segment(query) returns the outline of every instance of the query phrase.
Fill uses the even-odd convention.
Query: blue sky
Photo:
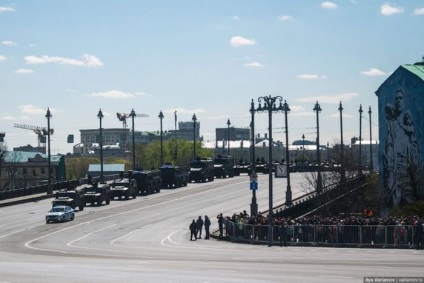
[[[129,113],[132,108],[138,113],[150,116],[136,118],[135,130],[159,131],[159,110],[164,111],[163,130],[174,129],[174,110],[179,121],[190,121],[194,112],[200,123],[200,131],[205,140],[214,140],[216,127],[226,127],[229,118],[233,127],[248,127],[250,123],[250,101],[261,96],[282,96],[290,106],[289,121],[289,142],[300,139],[303,133],[308,141],[316,139],[316,115],[312,110],[317,99],[321,105],[320,122],[320,142],[333,144],[340,140],[339,101],[343,103],[344,141],[349,142],[351,137],[359,135],[359,105],[363,105],[362,134],[364,139],[369,139],[369,122],[368,107],[372,108],[373,139],[378,139],[378,118],[376,90],[399,65],[419,62],[424,54],[424,1],[358,1],[234,0],[175,0],[125,1],[121,0],[21,1],[0,1],[0,132],[6,132],[5,142],[8,148],[30,144],[37,146],[37,136],[30,131],[13,127],[15,123],[47,127],[45,115],[48,106],[52,112],[51,127],[55,130],[51,140],[52,153],[72,153],[72,144],[65,143],[68,134],[75,134],[75,144],[80,141],[79,129],[99,128],[98,111],[101,107],[104,114],[103,128],[122,128],[122,123],[116,118],[116,113]],[[275,139],[283,141],[284,114],[273,114],[273,134]],[[268,131],[267,114],[257,114],[255,123],[256,131],[262,135]]]

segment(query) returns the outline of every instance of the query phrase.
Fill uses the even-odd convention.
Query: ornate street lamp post
[[[305,162],[305,137],[303,133],[302,136],[302,141],[303,155],[303,162]]]
[[[164,164],[163,161],[163,134],[162,125],[162,121],[164,117],[163,113],[161,112],[163,111],[160,111],[159,116],[158,116],[160,120],[160,162],[161,162],[160,166],[162,166]]]
[[[251,113],[251,163],[250,161],[251,167],[251,175],[255,175],[256,174],[255,169],[255,139],[254,116],[256,109],[255,111],[254,102],[252,98],[250,111]],[[256,190],[252,188],[252,196],[251,211],[251,215],[257,215],[258,211],[258,206],[256,196]]]
[[[175,143],[174,156],[174,161],[176,165],[177,163],[178,154],[178,150],[177,133],[177,112],[175,109],[174,116],[175,131],[174,134]]]
[[[323,111],[322,110],[318,102],[319,101],[317,101],[313,109],[316,113],[317,133],[316,143],[317,159],[318,166],[317,173],[317,185],[316,189],[317,193],[321,193],[322,189],[322,184],[321,169],[320,150],[319,130],[319,112]]]
[[[370,139],[370,171],[373,171],[373,157],[372,146],[372,127],[371,116],[372,112],[371,110],[371,106],[369,106],[369,112],[368,110],[369,118],[369,123]]]
[[[50,111],[48,107],[45,117],[47,118],[47,129],[48,147],[48,179],[47,190],[47,194],[51,194],[52,193],[51,174],[51,155],[50,136],[50,120],[52,116]]]
[[[282,100],[281,96],[272,97],[270,96],[258,97],[259,107],[255,110],[260,113],[263,112],[267,112],[268,114],[269,134],[268,132],[269,138],[269,155],[268,159],[269,181],[269,201],[268,222],[269,226],[268,233],[269,245],[273,244],[272,243],[273,215],[273,187],[272,168],[272,164],[273,160],[272,155],[272,141],[273,143],[272,134],[272,116],[273,112],[283,111]],[[276,101],[279,101],[279,108],[276,107]],[[264,106],[261,105],[262,101],[264,102]]]
[[[342,113],[343,109],[341,101],[340,102],[339,107],[338,109],[340,113],[340,123],[341,141],[340,156],[341,182],[344,183],[345,181],[345,173],[344,156],[344,152],[343,133],[343,124]]]
[[[136,114],[134,110],[135,109],[132,109],[129,115],[132,119],[132,169],[135,170],[135,138],[134,121],[135,116],[136,118]]]
[[[292,204],[292,194],[290,182],[290,178],[289,161],[290,163],[289,156],[289,152],[288,133],[288,120],[287,115],[290,110],[288,103],[287,103],[285,99],[283,106],[283,110],[285,117],[285,128],[286,148],[286,160],[287,180],[286,200],[285,206],[291,206]]]
[[[197,159],[196,158],[196,124],[197,118],[195,114],[194,113],[192,117],[193,123],[193,160]]]
[[[100,109],[97,116],[99,118],[100,124],[100,130],[99,128],[100,134],[100,139],[99,143],[100,151],[100,182],[103,182],[104,178],[103,180],[103,144],[102,127],[102,121],[103,117],[104,117],[101,109]]]
[[[362,109],[362,105],[360,105],[359,112],[359,147],[359,161],[358,159],[359,166],[358,170],[359,174],[362,174],[362,115],[363,111]]]
[[[227,145],[228,149],[227,150],[227,156],[230,156],[230,127],[231,123],[229,119],[227,121]]]

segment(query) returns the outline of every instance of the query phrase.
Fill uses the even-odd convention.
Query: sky
[[[370,121],[368,111],[371,106],[372,139],[378,139],[378,105],[375,90],[401,65],[422,61],[424,53],[424,1],[412,0],[407,1],[347,0],[342,1],[254,0],[66,0],[22,1],[0,0],[0,132],[6,133],[4,145],[11,151],[13,147],[29,145],[37,146],[37,137],[33,131],[14,127],[20,124],[47,128],[46,110],[51,110],[50,127],[55,130],[51,138],[51,154],[73,152],[72,147],[80,142],[80,129],[99,129],[98,110],[103,110],[102,128],[123,128],[123,123],[117,119],[116,113],[129,113],[133,108],[136,113],[149,116],[135,118],[135,131],[160,131],[159,111],[164,111],[163,130],[174,130],[174,111],[178,121],[190,121],[195,113],[200,126],[200,133],[206,141],[215,141],[215,128],[226,128],[228,118],[232,127],[248,128],[251,120],[250,107],[252,99],[257,107],[259,98],[265,96],[280,97],[288,103],[291,110],[288,114],[289,143],[300,139],[316,140],[316,113],[313,109],[317,100],[322,110],[319,114],[320,143],[332,145],[340,141],[340,121],[339,102],[343,103],[343,142],[348,143],[351,137],[359,136],[359,106],[363,106],[362,123],[362,138],[369,141]],[[284,113],[273,113],[272,131],[274,140],[284,141]],[[262,136],[269,131],[268,114],[258,112],[255,116],[255,131]],[[76,136],[74,144],[66,143],[69,134]],[[126,122],[131,128],[131,119]]]

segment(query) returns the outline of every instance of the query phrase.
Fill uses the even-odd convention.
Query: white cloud
[[[259,67],[263,67],[264,65],[258,62],[253,62],[249,63],[245,63],[244,66],[249,67],[257,67],[255,68]]]
[[[339,104],[341,100],[345,102],[348,101],[359,95],[356,93],[341,93],[343,94],[331,95],[325,95],[319,96],[307,97],[296,99],[296,101],[301,102],[307,102],[314,103],[317,101],[320,103]]]
[[[14,72],[20,74],[25,74],[34,73],[34,71],[30,69],[18,69]]]
[[[12,12],[16,10],[11,7],[7,7],[3,6],[1,7],[0,8],[0,13],[7,12]]]
[[[353,115],[345,113],[344,111],[342,114],[343,119],[344,118],[353,118]],[[330,117],[339,118],[340,118],[340,112],[336,112],[332,114],[331,113]]]
[[[327,76],[323,75],[319,76],[321,75],[313,74],[301,74],[296,77],[299,79],[310,79],[308,80],[315,79],[327,79]]]
[[[53,56],[53,57],[45,55],[40,57],[34,56],[33,55],[24,57],[24,61],[25,60],[27,64],[37,64],[56,63],[66,65],[79,66],[98,67],[103,66],[103,63],[96,56],[88,54],[84,54],[81,60],[74,59],[62,57]]]
[[[163,113],[170,113],[174,114],[175,111],[177,111],[177,118],[179,114],[185,115],[188,114],[194,115],[192,114],[196,113],[203,113],[207,112],[203,109],[201,108],[191,109],[187,109],[178,107],[176,108],[172,108],[163,110]]]
[[[292,21],[294,18],[290,15],[281,15],[283,16],[279,16],[279,20],[282,21]]]
[[[331,2],[323,2],[322,4],[321,2],[321,7],[325,9],[336,9],[337,7],[337,5],[335,3]]]
[[[367,71],[362,71],[361,73],[367,76],[382,76],[386,75],[386,73],[376,68],[369,68],[369,70]]]
[[[88,96],[95,97],[101,97],[109,99],[125,99],[132,98],[139,95],[143,95],[140,93],[129,93],[118,90],[111,90],[109,91],[93,93],[88,94]]]
[[[8,59],[3,55],[0,55],[0,62],[5,61]]]
[[[254,39],[250,39],[244,38],[240,36],[235,36],[231,38],[230,43],[233,47],[245,46],[250,45],[256,45],[256,43]]]
[[[4,116],[0,119],[5,120],[15,120],[17,119],[12,116],[8,115],[9,116]]]
[[[17,43],[13,41],[9,40],[3,40],[1,43],[2,45],[14,47],[15,46],[17,46]]]
[[[238,20],[241,19],[237,16],[232,16],[232,19],[234,20]]]
[[[385,16],[390,16],[396,14],[401,13],[403,12],[403,8],[399,6],[393,5],[395,4],[386,3],[381,6],[381,14]]]
[[[42,115],[46,114],[46,111],[48,110],[44,109],[38,108],[33,105],[29,104],[25,105],[22,105],[18,107],[20,109],[21,113],[32,115],[37,115],[44,114]],[[50,109],[51,111],[53,110],[51,109]]]
[[[418,8],[414,10],[413,15],[424,15],[424,7],[422,8]]]

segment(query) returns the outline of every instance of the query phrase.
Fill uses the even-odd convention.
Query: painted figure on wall
[[[402,203],[413,203],[416,199],[417,191],[417,180],[419,156],[420,154],[415,131],[413,120],[409,111],[405,111],[404,106],[404,92],[400,89],[396,91],[394,108],[390,103],[386,105],[385,109],[387,128],[387,133],[383,156],[384,176],[384,183],[388,198],[387,200],[389,207],[397,206]]]

